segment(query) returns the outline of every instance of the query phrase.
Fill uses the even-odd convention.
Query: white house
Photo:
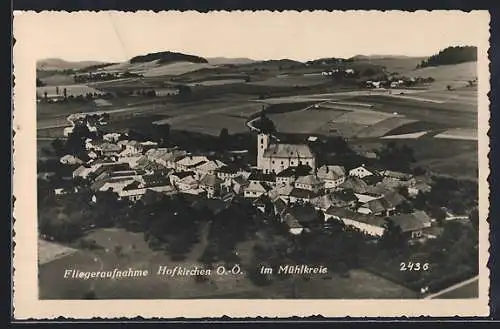
[[[376,171],[372,170],[370,170],[363,165],[349,170],[349,176],[358,177],[358,178],[362,178],[376,174]]]
[[[255,198],[259,197],[263,194],[267,193],[271,190],[271,186],[265,183],[257,181],[250,181],[248,185],[244,190],[244,197],[249,198]]]
[[[295,188],[300,189],[308,190],[317,193],[323,189],[324,185],[324,183],[315,176],[313,175],[307,175],[305,176],[301,176],[296,179],[294,184]]]
[[[356,213],[352,211],[341,208],[337,208],[331,207],[325,211],[325,221],[335,220],[343,222],[347,226],[355,227],[366,234],[376,237],[381,237],[385,230],[386,221],[384,217],[378,217],[371,215],[367,215]]]
[[[318,168],[318,169],[316,174],[318,178],[324,182],[324,189],[330,189],[335,188],[345,182],[346,177],[346,173],[344,167],[335,165],[325,165]]]

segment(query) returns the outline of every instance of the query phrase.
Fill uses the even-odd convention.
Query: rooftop
[[[271,144],[264,152],[264,157],[281,158],[299,157],[300,158],[314,158],[314,154],[308,145],[304,144],[292,144],[279,143],[275,144]]]

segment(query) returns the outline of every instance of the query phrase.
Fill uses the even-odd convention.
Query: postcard
[[[13,194],[14,198],[13,298],[15,319],[169,318],[328,317],[489,316],[489,199],[489,58],[489,15],[487,11],[352,11],[132,12],[105,11],[89,12],[14,12]]]

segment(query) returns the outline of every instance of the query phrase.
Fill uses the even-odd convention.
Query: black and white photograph
[[[487,60],[489,15],[484,12],[252,12],[200,13],[192,12],[128,13],[104,12],[18,14],[14,20],[14,33],[21,34],[18,59],[26,53],[22,37],[30,39],[34,62],[21,69],[31,74],[25,103],[33,108],[14,108],[34,122],[16,127],[30,130],[29,161],[17,160],[13,166],[36,172],[36,181],[26,181],[17,191],[16,206],[33,215],[27,234],[16,234],[16,246],[32,241],[27,254],[36,256],[29,268],[36,269],[32,293],[38,301],[135,300],[267,300],[396,300],[422,303],[462,301],[464,308],[487,296],[488,217],[488,105],[489,77]],[[389,309],[379,308],[379,317]]]

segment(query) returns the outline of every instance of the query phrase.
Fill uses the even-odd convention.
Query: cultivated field
[[[410,133],[406,134],[392,135],[387,135],[380,138],[384,139],[413,139],[420,138],[430,132],[426,131],[422,131],[420,132]]]
[[[128,71],[134,73],[142,74],[145,77],[172,76],[184,74],[193,71],[205,68],[217,67],[211,64],[203,63],[179,62],[167,64],[158,64],[158,61],[149,61],[151,62],[140,63],[136,63],[132,64],[128,62],[121,63],[109,66],[104,68],[104,70],[109,72],[120,71],[118,72]]]
[[[288,76],[280,76],[272,77],[263,81],[253,82],[248,83],[250,84],[263,86],[278,87],[284,87],[307,86],[313,86],[328,83],[328,80],[324,77],[320,75],[309,75],[305,76],[305,75],[298,76],[294,75]]]
[[[478,136],[477,129],[457,128],[453,129],[451,129],[439,134],[434,137],[436,138],[453,139],[470,140],[478,140]]]
[[[207,80],[188,83],[185,85],[192,86],[214,86],[230,84],[242,83],[246,83],[244,79],[216,79],[212,80]]]
[[[383,136],[394,129],[401,126],[416,121],[402,116],[397,115],[392,117],[378,122],[358,132],[357,137],[362,138],[370,138]]]

